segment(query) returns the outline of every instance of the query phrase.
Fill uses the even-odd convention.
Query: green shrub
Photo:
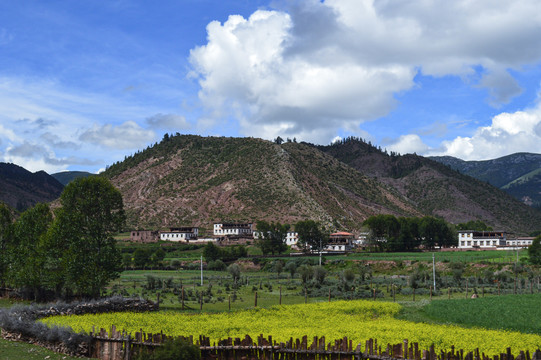
[[[198,347],[181,338],[167,340],[162,346],[156,348],[153,352],[149,354],[148,351],[141,351],[136,359],[143,360],[194,360],[201,359],[200,351]]]

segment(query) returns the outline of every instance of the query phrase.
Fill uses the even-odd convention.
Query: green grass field
[[[541,334],[541,294],[525,294],[518,296],[512,295],[500,296],[496,296],[474,299],[462,299],[442,300],[434,301],[419,310],[428,318],[440,323],[451,323],[467,327],[481,327],[491,329],[500,329],[514,331],[518,331],[524,333]]]
[[[81,359],[53,352],[38,346],[29,344],[22,342],[17,342],[5,340],[0,337],[0,360],[45,360],[43,359],[52,360],[70,360]]]

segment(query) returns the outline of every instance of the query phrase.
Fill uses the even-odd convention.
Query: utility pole
[[[203,257],[201,254],[201,286],[203,286]]]
[[[436,285],[435,268],[435,255],[433,252],[433,283],[434,293],[436,290]]]
[[[319,256],[319,266],[321,266],[322,260],[322,240],[320,237],[320,241]]]

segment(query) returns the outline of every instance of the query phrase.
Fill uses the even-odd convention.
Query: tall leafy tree
[[[535,265],[541,265],[541,234],[534,239],[532,243],[529,247],[528,250],[529,262]]]
[[[256,227],[260,235],[260,239],[257,241],[257,245],[261,248],[263,254],[279,254],[287,250],[286,240],[287,234],[290,228],[290,224],[273,223],[269,223],[265,221],[258,221]]]
[[[442,219],[426,216],[421,219],[419,227],[421,235],[423,239],[423,244],[428,248],[434,248],[435,246],[448,247],[446,246],[456,245],[457,238],[454,233],[446,222]]]
[[[9,259],[9,267],[8,274],[9,282],[12,286],[29,291],[33,296],[35,300],[42,300],[44,297],[44,288],[42,282],[44,276],[43,267],[45,259],[45,255],[43,251],[43,238],[50,226],[53,220],[52,212],[47,204],[39,203],[38,204],[22,213],[15,223],[13,229],[13,237],[11,242],[8,247]]]
[[[312,220],[303,220],[305,221],[300,221],[295,224],[295,230],[298,234],[299,241],[298,239],[299,246],[303,248],[306,251],[310,249],[317,250],[324,248],[328,242],[328,234],[324,230],[319,222],[316,222]]]
[[[378,215],[372,216],[365,220],[364,225],[368,227],[371,231],[373,240],[380,250],[388,249],[394,251],[399,251],[401,246],[398,241],[400,230],[400,224],[395,216],[387,214],[380,214]]]
[[[13,226],[13,219],[12,214],[8,206],[4,203],[0,203],[0,286],[4,286],[5,284],[8,259],[7,247],[9,243],[11,237],[11,233]]]
[[[62,207],[55,222],[54,226],[57,236],[62,236],[65,242],[66,250],[63,261],[65,265],[66,277],[66,286],[76,294],[94,297],[98,297],[102,289],[112,280],[118,277],[122,268],[122,259],[119,251],[112,236],[121,230],[125,222],[125,216],[121,194],[106,178],[94,176],[85,178],[79,178],[71,182],[65,187],[60,199]]]

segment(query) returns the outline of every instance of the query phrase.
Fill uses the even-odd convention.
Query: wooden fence
[[[355,345],[346,337],[326,343],[325,337],[315,337],[309,342],[307,335],[300,339],[289,338],[289,341],[279,343],[273,340],[271,336],[265,337],[261,334],[255,341],[247,335],[243,338],[228,338],[212,344],[208,337],[202,336],[195,340],[192,336],[184,339],[200,348],[202,360],[218,359],[223,360],[336,360],[358,360],[362,359],[379,360],[401,359],[424,360],[541,360],[541,350],[536,350],[532,357],[528,351],[521,351],[516,357],[511,353],[511,349],[507,348],[506,352],[499,355],[487,356],[478,349],[468,352],[452,349],[447,352],[442,351],[436,352],[433,346],[428,349],[420,349],[418,343],[409,343],[406,339],[402,344],[390,345],[378,344],[377,340],[371,339],[367,340],[363,351],[360,344]],[[133,338],[123,332],[119,332],[113,327],[109,333],[103,329],[96,333],[92,333],[93,341],[90,348],[92,357],[102,360],[132,360],[135,354],[144,349],[152,349],[160,346],[168,337],[163,334],[146,334],[138,331]]]

